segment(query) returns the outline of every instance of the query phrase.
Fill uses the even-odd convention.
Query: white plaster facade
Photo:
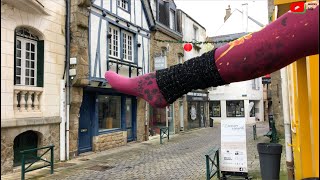
[[[226,105],[227,101],[239,100],[244,101],[244,111],[246,123],[255,123],[255,120],[264,121],[263,97],[263,93],[262,78],[257,78],[255,79],[241,82],[233,83],[227,85],[214,88],[209,88],[209,101],[220,101],[221,113],[220,117],[212,117],[216,123],[222,119],[226,119],[233,118],[235,117],[227,117],[227,107]],[[226,20],[225,22],[215,34],[220,38],[223,36],[228,37],[228,35],[236,34],[240,33],[249,32],[255,32],[261,29],[263,25],[255,20],[251,17],[246,15],[247,8],[244,6],[242,11],[235,9]],[[254,101],[255,115],[254,117],[250,117],[249,101]],[[215,41],[215,36],[211,38]]]
[[[60,81],[63,77],[65,58],[65,12],[66,10],[65,1],[61,0],[41,0],[35,1],[29,0],[21,1],[1,0],[1,175],[13,170],[14,163],[22,161],[16,159],[16,152],[19,152],[17,147],[25,147],[25,145],[18,140],[22,135],[31,132],[37,134],[37,139],[31,139],[37,147],[47,146],[51,144],[55,145],[54,152],[55,159],[59,159],[59,126],[61,121],[60,114]],[[15,85],[15,64],[16,60],[15,45],[15,37],[25,42],[33,42],[35,46],[29,46],[36,49],[35,53],[36,60],[34,61],[35,85]],[[37,40],[16,36],[16,30],[23,27],[34,35],[38,37]],[[26,43],[21,48],[21,55],[28,51]],[[43,64],[39,74],[37,65],[40,60]],[[27,69],[27,65],[22,64],[21,67]],[[37,57],[40,51],[42,58]],[[37,79],[41,79],[41,83],[36,82]],[[41,44],[41,50],[39,50],[38,44]],[[22,61],[26,62],[25,58],[21,57]],[[40,74],[42,78],[37,78]],[[27,55],[22,56],[27,57]]]
[[[48,15],[42,14],[35,14],[27,12],[21,9],[16,9],[14,1],[7,5],[7,1],[2,1],[1,8],[1,88],[1,125],[5,121],[19,121],[15,118],[27,117],[46,117],[59,116],[59,91],[60,81],[63,77],[65,56],[65,38],[64,34],[65,28],[65,1],[42,0],[41,3],[42,3]],[[36,32],[40,39],[44,40],[44,83],[43,88],[40,88],[42,92],[39,100],[40,102],[40,113],[34,113],[33,115],[29,112],[21,116],[19,112],[14,112],[13,102],[14,104],[14,89],[17,88],[14,84],[14,35],[15,28],[20,27],[21,26],[32,29]],[[37,87],[27,87],[32,89]]]

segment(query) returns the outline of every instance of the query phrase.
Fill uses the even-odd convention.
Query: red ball
[[[188,52],[192,50],[192,44],[190,43],[188,43],[184,45],[184,50]]]

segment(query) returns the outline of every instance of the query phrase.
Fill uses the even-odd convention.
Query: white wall
[[[59,116],[59,95],[60,81],[62,78],[64,70],[65,52],[65,38],[64,34],[65,24],[65,1],[56,1],[44,0],[42,3],[49,14],[48,16],[36,14],[28,13],[20,9],[13,8],[11,5],[1,4],[1,120],[14,118],[18,115],[13,111],[14,75],[14,32],[15,28],[22,25],[36,29],[42,37],[44,41],[45,50],[44,51],[44,85],[42,95],[40,100],[41,116],[48,117],[55,116]]]

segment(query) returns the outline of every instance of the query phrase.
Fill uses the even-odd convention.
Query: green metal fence
[[[217,175],[217,178],[220,179],[220,168],[219,163],[220,165],[219,158],[219,148],[216,147],[212,149],[205,155],[206,159],[206,180],[210,180],[213,176]]]
[[[167,138],[169,142],[169,128],[167,127],[161,127],[160,130],[160,144],[163,144],[163,139],[166,138]]]
[[[50,145],[44,147],[31,149],[20,151],[21,155],[22,155],[21,174],[21,180],[24,180],[25,178],[25,173],[35,170],[50,166],[50,173],[53,174],[54,172],[54,145]],[[25,166],[25,157],[29,155],[35,158],[35,161],[34,161],[26,167]],[[35,163],[39,161],[43,161],[47,163],[44,165],[32,168],[30,167]],[[47,150],[39,156],[38,155],[36,156],[30,155],[31,152],[37,151],[40,150]],[[49,152],[50,150],[50,161],[47,160],[42,158],[45,154]]]

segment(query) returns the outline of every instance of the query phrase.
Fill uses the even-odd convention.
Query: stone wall
[[[71,3],[70,38],[70,58],[77,57],[77,65],[74,65],[74,67],[70,67],[76,69],[77,74],[71,82],[72,86],[71,90],[70,111],[70,125],[69,134],[70,150],[69,154],[70,158],[72,158],[78,155],[78,139],[79,117],[80,109],[82,102],[83,92],[83,88],[89,84],[88,78],[89,72],[89,68],[88,61],[89,63],[88,53],[88,49],[89,45],[88,38],[89,12],[88,8],[91,4],[90,0],[72,0]]]
[[[104,134],[97,136],[93,137],[93,151],[96,152],[98,151],[102,151],[113,148],[123,146],[127,144],[127,132],[125,131],[120,131],[122,132],[118,132],[112,133]]]
[[[146,113],[145,111],[146,101],[140,98],[138,98],[137,101],[137,121],[136,119],[137,125],[136,124],[137,132],[137,141],[140,142],[148,140],[149,137],[148,134],[149,131],[145,132],[145,121]],[[148,123],[149,121],[149,116],[148,118]],[[148,107],[148,111],[149,113],[149,109]]]
[[[166,52],[167,62],[167,66],[169,67],[173,65],[178,64],[179,61],[178,58],[179,55],[183,55],[184,51],[183,48],[183,44],[177,43],[173,43],[161,42],[154,40],[156,39],[169,40],[176,41],[178,40],[171,37],[166,34],[159,31],[154,31],[151,33],[150,52],[150,66],[151,72],[154,71],[154,57],[162,52],[162,48],[167,48],[168,43],[169,44],[169,48],[167,54]],[[179,107],[179,100],[177,100],[177,101],[173,103],[174,107],[174,123],[175,133],[179,133],[180,131]],[[184,105],[186,104],[185,97],[184,99]],[[185,113],[187,111],[184,111],[184,115]]]
[[[52,144],[55,146],[54,149],[54,159],[59,161],[60,157],[60,128],[59,123],[55,123],[53,124],[32,125],[28,126],[8,127],[1,128],[1,175],[5,174],[9,172],[12,172],[13,169],[14,153],[13,147],[14,143],[14,139],[20,134],[27,131],[31,130],[36,132],[38,136],[38,147],[40,147],[47,146]],[[50,153],[43,157],[49,160],[50,158]],[[59,122],[61,118],[57,117],[56,118],[58,122]],[[37,153],[39,154],[42,152],[40,151]]]

